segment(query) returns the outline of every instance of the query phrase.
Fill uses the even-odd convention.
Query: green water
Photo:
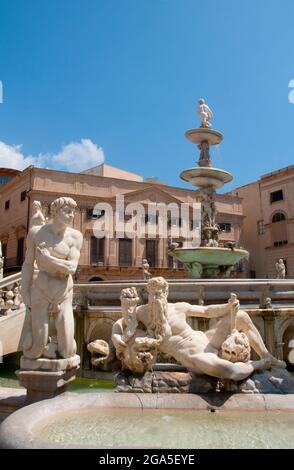
[[[240,448],[277,449],[294,448],[294,413],[276,412],[216,412],[188,410],[152,410],[124,409],[100,409],[94,408],[60,413],[54,416],[53,420],[35,431],[37,437],[43,441],[49,441],[56,444],[87,447],[126,448],[188,448],[199,449],[203,448],[228,449]]]
[[[114,387],[113,381],[104,379],[99,380],[82,378],[78,377],[75,381],[68,386],[68,391],[73,392],[81,393],[98,392],[109,392],[113,391]],[[0,364],[0,387],[18,388],[21,389],[19,382],[15,374],[15,370],[18,368],[10,365]]]

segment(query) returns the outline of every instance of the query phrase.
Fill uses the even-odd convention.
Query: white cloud
[[[81,142],[72,142],[61,147],[61,151],[56,154],[48,153],[35,156],[25,156],[22,152],[22,145],[12,145],[12,146],[0,141],[0,167],[7,167],[22,170],[30,165],[65,170],[73,172],[79,172],[100,164],[104,162],[104,153],[102,147],[99,147],[89,139],[81,139]]]
[[[11,168],[15,169],[22,170],[28,166],[34,164],[36,160],[34,156],[29,156],[25,157],[21,151],[23,146],[19,145],[9,145],[5,143],[0,141],[0,167]]]

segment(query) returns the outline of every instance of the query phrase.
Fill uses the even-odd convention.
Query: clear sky
[[[146,177],[155,176],[170,184],[188,187],[178,176],[182,170],[194,165],[199,152],[184,136],[185,130],[200,125],[195,112],[198,97],[204,97],[214,112],[213,127],[224,134],[224,142],[213,151],[214,165],[234,173],[234,182],[227,189],[256,180],[263,174],[294,163],[294,104],[289,103],[289,81],[294,78],[294,0],[32,0],[0,0],[0,77],[3,87],[3,102],[0,106],[0,166],[25,166],[30,163],[77,171],[100,162],[104,154],[106,163],[139,173]]]

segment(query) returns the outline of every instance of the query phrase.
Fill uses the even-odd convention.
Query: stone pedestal
[[[67,359],[55,359],[53,360],[42,358],[34,360],[25,358],[23,355],[20,363],[21,369],[16,372],[21,385],[27,389],[27,399],[26,404],[33,403],[42,400],[55,397],[61,393],[65,392],[68,384],[75,380],[77,371],[79,370],[80,358],[78,355],[72,357]]]
[[[205,375],[194,375],[188,372],[162,371],[149,371],[141,375],[136,375],[127,371],[119,372],[115,378],[116,392],[133,393],[189,393],[201,395],[210,394],[215,394],[220,392],[230,394],[235,393],[264,394],[294,394],[294,380],[287,370],[281,369],[273,368],[267,371],[253,373],[250,377],[244,380],[237,382],[230,380],[222,380]]]

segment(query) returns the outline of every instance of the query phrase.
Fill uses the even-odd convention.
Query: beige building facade
[[[235,189],[231,194],[242,198],[242,209],[245,217],[241,237],[241,242],[245,248],[250,252],[250,256],[247,276],[258,278],[276,278],[276,271],[275,264],[279,259],[283,259],[286,266],[286,278],[294,278],[294,165],[264,175],[257,181]]]
[[[100,215],[93,210],[97,203],[108,203],[115,209],[117,195],[123,195],[125,204],[139,203],[147,209],[148,205],[157,203],[176,204],[197,202],[198,191],[170,186],[155,179],[144,180],[141,176],[104,164],[81,173],[74,173],[30,167],[15,175],[11,180],[0,186],[0,239],[2,243],[3,253],[6,259],[5,270],[6,274],[19,270],[23,261],[26,237],[32,212],[32,204],[35,199],[41,202],[45,215],[49,217],[49,205],[55,198],[62,196],[69,196],[76,200],[78,208],[74,222],[74,226],[83,233],[84,241],[76,280],[86,282],[94,280],[129,279],[142,279],[142,259],[147,257],[152,275],[163,275],[168,278],[177,278],[186,277],[185,271],[168,256],[168,247],[171,226],[181,221],[169,220],[167,237],[151,236],[128,238],[117,238],[115,234],[112,238],[97,239],[93,232],[94,225]],[[233,195],[217,195],[218,222],[221,228],[220,244],[232,241],[238,246],[243,224],[242,206],[240,197]],[[146,217],[145,224],[150,234],[150,224],[156,228],[159,219],[150,220]],[[239,268],[233,275],[237,276],[242,275]],[[179,236],[176,241],[182,243],[186,241]]]

